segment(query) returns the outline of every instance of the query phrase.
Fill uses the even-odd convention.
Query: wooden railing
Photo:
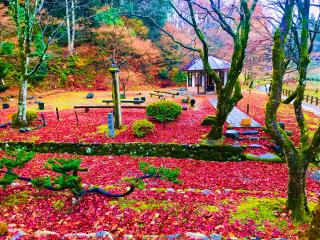
[[[320,98],[315,96],[306,95],[305,94],[304,99],[307,103],[313,104],[317,106],[320,105]],[[288,96],[292,95],[294,92],[293,90],[283,89],[283,95]]]

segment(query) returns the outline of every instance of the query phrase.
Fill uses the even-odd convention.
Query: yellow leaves
[[[75,65],[76,67],[81,69],[82,68],[83,68],[88,64],[86,60],[84,58],[80,58],[75,61]]]
[[[8,231],[8,227],[7,223],[3,222],[0,222],[0,236],[1,236],[5,235]]]

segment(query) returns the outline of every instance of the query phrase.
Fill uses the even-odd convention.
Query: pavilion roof
[[[230,63],[222,59],[209,55],[209,61],[210,67],[214,70],[226,70],[230,69]],[[194,59],[189,63],[183,67],[182,68],[183,71],[203,71],[204,69],[203,63],[201,59],[202,58],[197,58],[195,59]]]

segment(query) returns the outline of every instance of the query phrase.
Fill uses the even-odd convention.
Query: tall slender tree
[[[309,22],[310,12],[310,0],[286,0],[282,20],[274,34],[274,42],[272,54],[273,66],[273,76],[271,86],[270,98],[267,104],[265,120],[267,130],[278,145],[282,148],[284,156],[287,162],[289,170],[287,209],[291,211],[294,218],[299,221],[303,221],[308,219],[309,210],[307,205],[306,190],[306,175],[309,163],[316,162],[316,156],[320,149],[320,126],[313,135],[309,131],[303,112],[302,103],[304,96],[308,66],[310,62],[309,55],[311,53],[314,39],[312,34],[309,34],[310,26]],[[299,80],[295,94],[289,97],[285,102],[288,103],[294,100],[294,105],[296,120],[300,130],[300,143],[297,148],[286,133],[279,125],[277,121],[277,113],[281,103],[281,99],[283,82],[283,78],[290,60],[286,59],[286,46],[290,29],[291,31],[293,11],[295,2],[298,10],[298,14],[299,19],[294,19],[301,22],[301,28],[293,28],[293,32],[297,49],[297,67],[299,74]]]
[[[87,20],[89,26],[96,15],[97,10],[101,8],[106,2],[103,0],[46,0],[44,3],[44,7],[49,14],[56,18],[63,19],[65,24],[65,30],[67,38],[67,42],[68,52],[71,57],[74,53],[74,48],[75,48],[77,29],[79,32],[79,22],[84,22],[84,20]]]
[[[26,104],[28,83],[31,77],[35,75],[46,58],[46,53],[49,47],[52,42],[55,31],[51,32],[50,36],[44,37],[47,30],[47,25],[42,25],[49,22],[44,19],[42,8],[43,9],[44,0],[28,0],[22,1],[16,0],[12,0],[10,4],[10,10],[15,24],[18,43],[18,47],[19,75],[20,73],[19,84],[20,88],[18,102],[18,120],[20,125],[28,125],[26,116],[27,108]]]

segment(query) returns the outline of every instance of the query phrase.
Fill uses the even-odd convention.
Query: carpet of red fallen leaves
[[[264,93],[256,92],[254,91],[250,94],[244,92],[244,98],[238,103],[237,107],[243,112],[247,112],[247,104],[251,104],[250,105],[249,115],[258,122],[263,125],[265,124],[265,114],[266,104],[268,100],[268,96]],[[286,105],[282,104],[279,109],[278,116],[278,120],[284,122],[286,126],[286,129],[292,131],[291,139],[293,140],[295,144],[299,144],[300,131],[295,117],[294,108],[292,104]],[[306,116],[306,120],[309,125],[311,131],[315,131],[319,125],[320,117],[309,111],[305,111]]]
[[[287,181],[288,172],[285,164],[277,164],[257,162],[206,162],[187,159],[157,158],[138,158],[123,156],[110,156],[96,157],[82,156],[83,162],[82,166],[89,167],[89,171],[81,174],[84,183],[88,185],[98,185],[102,186],[115,185],[124,177],[140,175],[138,168],[138,161],[147,161],[157,166],[164,165],[171,168],[177,167],[181,169],[180,179],[184,182],[178,185],[158,180],[149,180],[146,190],[137,190],[128,197],[121,199],[111,199],[97,194],[87,195],[70,211],[72,195],[68,192],[51,192],[47,190],[36,190],[29,185],[23,184],[2,190],[0,196],[0,220],[8,223],[10,227],[25,231],[29,235],[20,239],[31,239],[32,234],[38,230],[47,230],[56,232],[60,234],[86,232],[94,232],[102,230],[111,232],[117,239],[121,239],[124,234],[132,234],[139,239],[144,235],[154,234],[163,236],[177,233],[194,232],[200,232],[205,234],[219,233],[225,236],[235,236],[239,237],[252,236],[258,236],[264,239],[270,239],[274,237],[286,237],[294,240],[297,232],[287,215],[282,211],[278,218],[286,222],[286,227],[281,229],[266,220],[263,224],[266,230],[258,230],[259,225],[250,219],[245,223],[231,221],[230,218],[237,207],[246,197],[286,197]],[[34,160],[28,163],[25,168],[18,171],[21,176],[36,177],[51,173],[42,166],[48,157],[75,157],[70,155],[37,154]],[[307,182],[308,200],[316,201],[316,193],[320,191],[320,186],[316,181],[308,178]],[[27,198],[13,206],[7,206],[4,201],[14,193],[16,194],[23,191],[29,194]],[[213,191],[209,196],[197,191],[187,191],[192,188],[202,190],[207,189]],[[59,200],[65,203],[64,207],[56,211],[53,206]],[[205,206],[217,206],[218,212],[207,211]],[[148,204],[155,207],[139,208],[140,204]],[[173,188],[176,192],[168,192],[162,189]],[[297,229],[303,230],[307,226],[302,226]]]
[[[202,126],[200,124],[204,117],[214,113],[214,109],[207,99],[203,98],[199,107],[194,109],[190,108],[182,113],[178,119],[165,125],[155,121],[155,128],[154,133],[150,134],[143,138],[139,138],[134,136],[131,129],[132,123],[136,120],[147,118],[145,110],[135,109],[123,109],[123,124],[128,126],[127,130],[123,131],[115,138],[108,138],[105,133],[98,133],[97,127],[101,125],[106,125],[107,121],[107,113],[113,110],[93,109],[87,114],[82,110],[77,111],[79,120],[79,126],[77,126],[74,110],[68,110],[60,111],[60,121],[57,120],[55,111],[44,112],[47,123],[47,127],[27,133],[19,133],[19,131],[11,128],[0,129],[0,141],[20,141],[43,142],[53,141],[58,142],[106,143],[109,142],[171,142],[191,144],[196,143],[201,140],[201,136],[205,134],[209,131],[210,127]],[[0,110],[0,122],[7,122],[13,110]]]

